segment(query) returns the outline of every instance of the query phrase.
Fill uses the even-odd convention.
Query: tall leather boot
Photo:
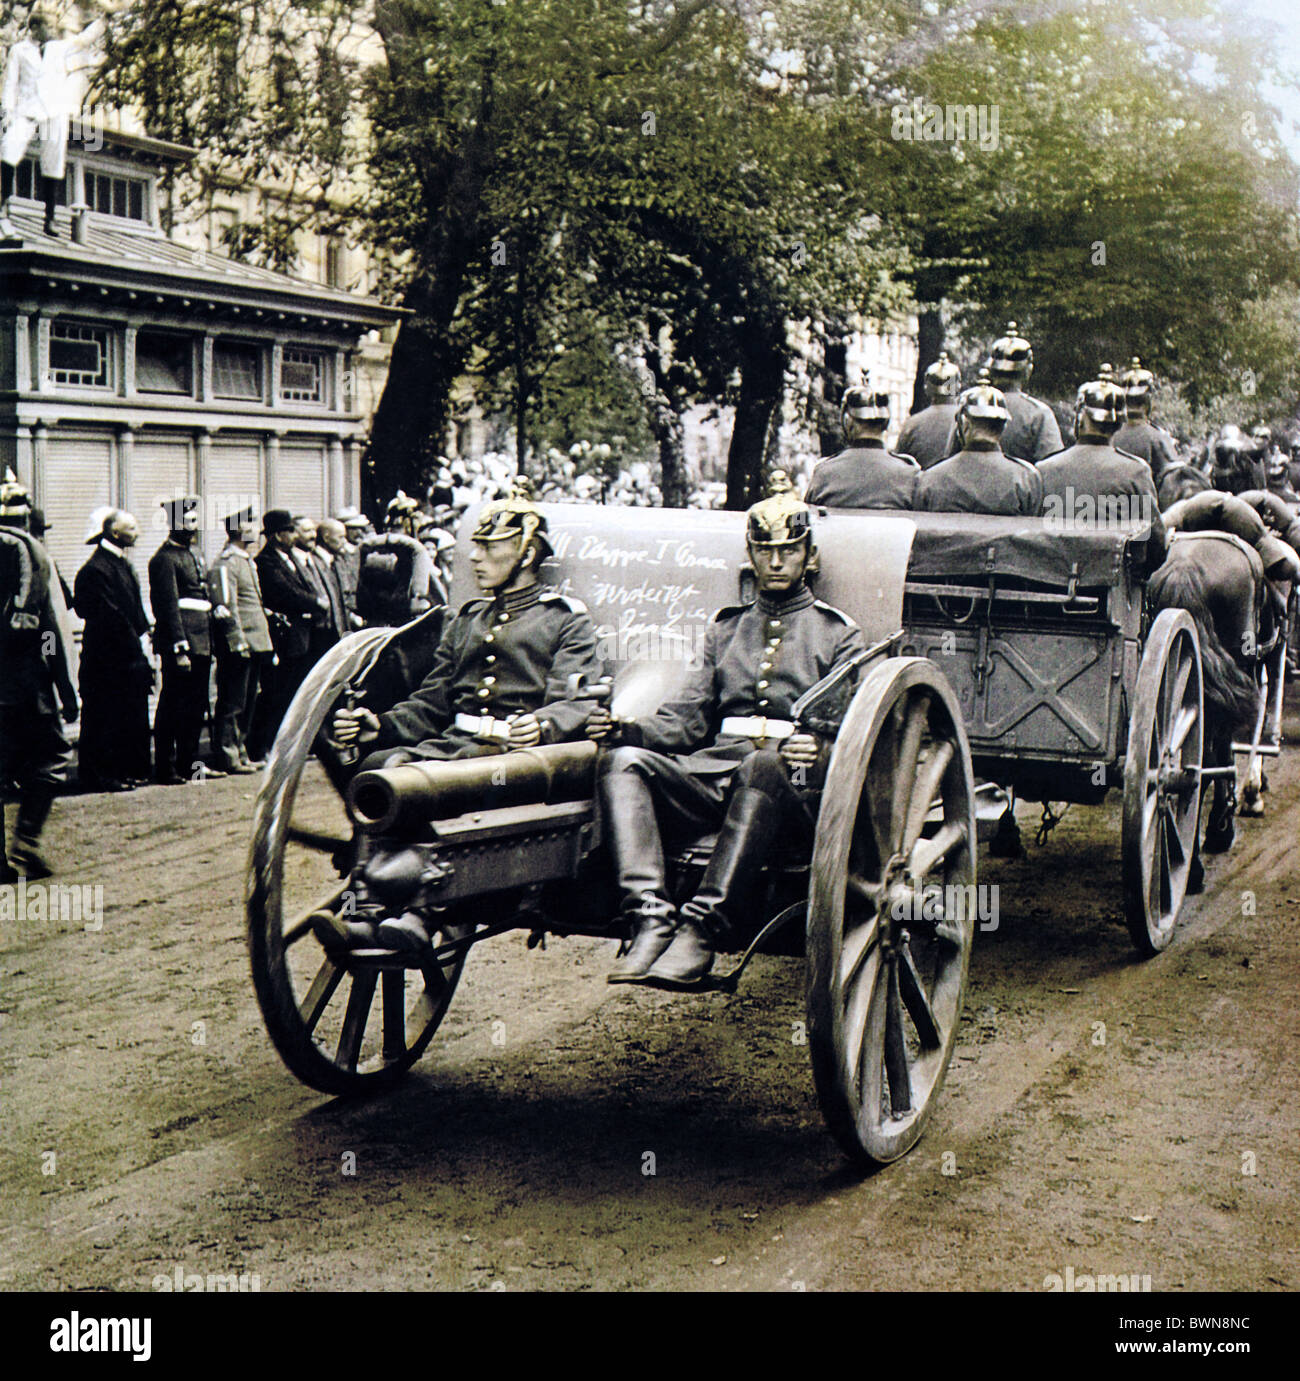
[[[667,893],[663,849],[650,788],[639,775],[629,772],[609,772],[600,784],[618,883],[623,896],[623,913],[638,926],[629,949],[607,974],[608,983],[638,982],[669,946],[676,930],[676,913]]]
[[[23,793],[20,799],[14,841],[9,851],[11,860],[31,879],[49,877],[52,871],[39,852],[39,839],[52,806],[53,793],[43,788]]]
[[[653,963],[646,976],[650,982],[678,989],[697,986],[711,971],[715,946],[731,932],[730,916],[745,899],[758,872],[767,857],[781,821],[782,806],[767,793],[750,787],[741,787],[733,794],[722,829],[696,896],[682,906],[678,932],[663,954]]]

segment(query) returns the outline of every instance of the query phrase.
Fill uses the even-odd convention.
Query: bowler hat
[[[264,534],[270,535],[293,529],[295,525],[291,513],[285,509],[271,509],[265,513],[262,526]]]

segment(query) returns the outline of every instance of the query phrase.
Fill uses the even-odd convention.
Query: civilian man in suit
[[[153,667],[140,641],[149,628],[138,577],[127,553],[138,541],[140,527],[132,514],[114,509],[104,515],[100,529],[87,540],[95,549],[75,577],[74,608],[84,622],[79,678],[83,707],[82,725],[78,749],[79,775],[82,786],[91,790],[124,791],[149,780],[151,768],[148,699],[154,680]]]
[[[272,680],[271,693],[262,697],[249,755],[260,758],[273,742],[286,710],[315,660],[312,654],[313,620],[329,613],[329,601],[323,591],[318,594],[293,554],[297,545],[295,521],[287,510],[273,508],[263,518],[265,543],[255,559],[263,605],[267,613],[272,641],[278,662]]]
[[[269,676],[274,656],[267,617],[262,603],[258,573],[249,550],[258,535],[251,507],[226,519],[227,542],[208,572],[216,629],[217,683],[216,732],[222,765],[229,772],[246,774],[255,771],[247,745],[260,688]]]
[[[337,579],[343,602],[347,632],[364,626],[364,622],[356,613],[356,590],[359,571],[359,550],[348,539],[348,530],[339,519],[323,519],[317,526],[317,556],[330,565]]]
[[[154,773],[158,782],[171,785],[188,779],[199,765],[199,744],[204,722],[210,713],[209,690],[212,651],[211,630],[211,605],[201,565],[193,549],[199,527],[201,499],[191,495],[162,504],[169,518],[170,534],[147,564],[154,620],[154,646],[162,665],[162,685],[155,713],[154,734]],[[207,767],[207,775],[224,776],[223,772]]]
[[[317,537],[315,520],[295,514],[295,546],[293,554],[307,582],[318,597],[324,596],[326,606],[313,616],[311,631],[311,650],[313,664],[329,650],[347,630],[341,592],[337,580],[317,556]]]

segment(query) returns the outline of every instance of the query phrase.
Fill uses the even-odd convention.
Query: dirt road
[[[1299,771],[1294,753],[1274,770],[1268,820],[1241,822],[1237,850],[1211,865],[1206,894],[1188,901],[1174,946],[1155,961],[1137,962],[1120,920],[1118,807],[1072,810],[1047,843],[1019,862],[982,864],[982,881],[999,885],[998,928],[977,938],[964,1028],[935,1122],[907,1159],[863,1181],[850,1173],[820,1123],[803,1039],[802,963],[760,957],[738,996],[679,996],[606,987],[610,943],[569,940],[529,953],[520,934],[491,941],[473,953],[449,1016],[423,1061],[400,1089],[363,1104],[332,1101],[295,1083],[269,1045],[253,998],[243,933],[243,867],[256,777],[61,801],[48,838],[65,882],[103,890],[102,929],[25,914],[0,919],[0,1288],[151,1290],[157,1277],[241,1275],[261,1289],[1043,1289],[1054,1274],[1149,1275],[1154,1290],[1300,1288],[1300,1182],[1294,1172],[1300,1107]]]

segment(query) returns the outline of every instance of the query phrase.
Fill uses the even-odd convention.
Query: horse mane
[[[1217,635],[1213,613],[1209,605],[1206,574],[1202,566],[1190,561],[1169,561],[1153,573],[1147,584],[1147,593],[1153,613],[1168,608],[1183,609],[1193,618],[1199,635],[1203,677],[1203,688],[1207,720],[1213,717],[1229,727],[1250,723],[1257,707],[1258,690],[1254,680],[1239,664]]]

